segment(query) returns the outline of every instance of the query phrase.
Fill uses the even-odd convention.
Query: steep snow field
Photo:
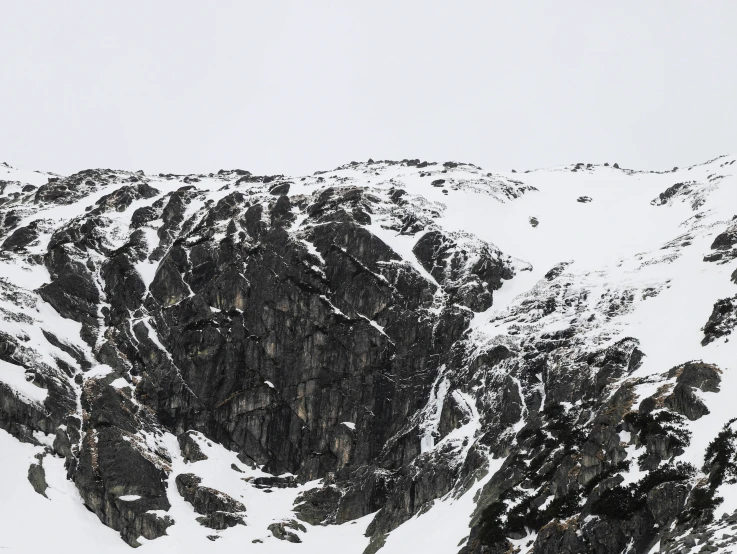
[[[664,172],[631,171],[605,166],[568,166],[522,173],[488,173],[472,165],[418,167],[380,163],[351,165],[293,181],[289,196],[310,195],[324,184],[364,186],[382,197],[393,187],[404,188],[416,209],[436,212],[433,223],[447,232],[471,233],[512,258],[518,273],[495,293],[493,307],[472,316],[471,333],[479,348],[532,328],[537,332],[565,329],[571,319],[592,316],[584,331],[593,344],[602,349],[626,337],[636,337],[645,356],[642,365],[629,378],[643,378],[636,390],[640,400],[656,392],[663,382],[649,379],[690,360],[702,360],[723,370],[720,391],[700,393],[711,413],[687,424],[692,442],[677,459],[701,467],[705,450],[724,425],[737,416],[737,341],[722,337],[702,347],[703,330],[716,301],[736,295],[737,287],[730,279],[736,263],[704,261],[716,236],[725,231],[737,210],[737,164],[731,155],[701,165]],[[260,552],[267,554],[287,552],[361,554],[369,542],[364,535],[373,515],[340,525],[323,526],[304,524],[305,531],[297,530],[301,545],[275,539],[267,529],[271,523],[292,519],[295,496],[320,484],[312,481],[296,488],[262,490],[249,481],[266,473],[243,465],[233,452],[200,437],[200,446],[210,459],[185,465],[173,434],[149,436],[172,457],[168,497],[172,507],[168,514],[176,522],[163,537],[150,541],[141,538],[143,553]],[[0,429],[0,552],[39,553],[129,552],[131,548],[84,507],[74,484],[66,479],[63,459],[46,455],[43,463],[49,487],[45,498],[34,491],[27,479],[28,467],[45,448],[23,443]],[[83,353],[94,366],[84,379],[105,374],[110,368],[98,365],[90,348],[79,338],[80,324],[62,318],[33,291],[50,279],[43,265],[29,263],[27,257],[45,252],[54,229],[94,206],[110,190],[100,189],[69,205],[36,206],[21,215],[20,227],[40,218],[54,223],[41,225],[39,239],[28,246],[26,256],[0,257],[0,278],[17,292],[0,296],[2,313],[18,312],[20,305],[27,317],[0,320],[0,330],[26,339],[38,358],[51,365],[59,358],[72,365],[77,362],[66,352],[45,342],[41,333],[46,328]],[[501,466],[503,459],[489,459],[489,473],[462,493],[451,492],[389,534],[382,554],[456,552],[468,537],[475,495]],[[220,532],[198,525],[194,509],[178,495],[172,476],[195,471],[205,485],[224,492],[246,505],[245,524]],[[550,285],[545,275],[558,264],[571,289],[586,291],[590,309],[581,316],[562,310],[534,322],[525,323],[524,301],[543,295]],[[431,283],[435,280],[411,252],[421,235],[403,235],[382,225],[391,215],[377,213],[369,228]],[[48,392],[27,381],[22,368],[0,360],[0,379],[28,403],[42,403]],[[4,195],[46,183],[51,174],[23,171],[0,165],[0,179],[8,182]],[[107,214],[110,247],[122,246],[131,214],[147,200],[135,200],[122,212]],[[618,317],[602,317],[601,299],[626,293],[634,299]],[[737,484],[722,484],[718,492],[725,500],[717,507],[716,518],[737,511]],[[220,177],[202,177],[194,186],[210,191],[206,199],[217,201],[229,193]],[[473,441],[479,427],[474,420],[443,441]],[[144,260],[136,267],[147,287],[153,281],[158,264]],[[182,187],[182,179],[151,178],[151,184],[165,193]],[[659,201],[659,195],[677,183],[689,183],[688,192],[679,191]],[[643,473],[634,461],[625,480],[635,482]],[[202,209],[205,201],[197,199],[187,207],[187,217]],[[515,543],[527,553],[532,535]],[[51,445],[54,436],[39,434],[39,443]],[[144,228],[153,241],[157,228],[153,224]],[[424,450],[439,448],[429,435]],[[443,403],[429,407],[438,417]],[[305,220],[298,213],[293,231]]]

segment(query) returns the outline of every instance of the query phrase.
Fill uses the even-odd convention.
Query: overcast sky
[[[34,1],[0,0],[0,160],[19,167],[69,173],[90,167],[188,173],[240,167],[258,173],[304,174],[356,160],[413,158],[468,161],[490,169],[525,169],[577,162],[619,162],[621,166],[656,169],[687,165],[737,151],[737,7],[735,0],[614,2],[526,1],[255,1]]]

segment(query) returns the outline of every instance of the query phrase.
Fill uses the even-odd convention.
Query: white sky
[[[523,169],[577,162],[619,162],[621,166],[659,169],[691,164],[737,150],[737,4],[734,0],[618,2],[564,1],[302,1],[128,1],[124,2],[0,0],[0,160],[19,167],[69,173],[90,167],[141,169],[151,172],[209,172],[224,168],[243,168],[258,173],[310,173],[355,160],[412,158],[469,161],[490,169]]]

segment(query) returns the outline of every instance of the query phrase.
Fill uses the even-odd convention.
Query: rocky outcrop
[[[705,403],[693,390],[698,389],[704,392],[719,392],[719,387],[721,370],[716,367],[707,364],[691,362],[686,364],[681,368],[675,368],[670,371],[669,376],[677,377],[675,386],[672,393],[664,401],[665,406],[675,412],[685,416],[690,420],[695,420],[710,413]]]
[[[328,521],[336,516],[336,510],[345,492],[333,485],[327,485],[319,488],[309,490],[297,497],[295,504],[294,511],[298,518],[313,525],[318,525]]]
[[[10,236],[3,241],[2,246],[3,250],[18,252],[23,250],[34,241],[38,238],[37,222],[33,222],[26,226],[17,228]]]
[[[182,455],[185,461],[191,463],[199,461],[207,460],[208,456],[203,453],[197,439],[197,432],[189,431],[178,436],[178,440]]]
[[[76,402],[74,390],[68,380],[69,369],[65,366],[53,367],[41,361],[27,345],[0,330],[0,361],[9,364],[9,369],[0,367],[0,371],[12,371],[23,374],[26,382],[40,392],[43,399],[31,398],[17,391],[6,382],[0,381],[0,427],[21,441],[39,445],[37,433],[54,436],[57,432],[58,427],[66,422],[68,416],[75,411]],[[26,322],[32,324],[34,320],[29,318]]]
[[[281,522],[272,524],[268,526],[268,529],[275,538],[294,543],[298,543],[302,542],[298,535],[289,529],[305,532],[306,530],[304,526],[293,520]]]
[[[46,491],[48,487],[45,476],[45,472],[43,466],[43,458],[39,456],[39,463],[34,463],[29,466],[28,473],[28,481],[37,493],[45,497],[46,497]]]
[[[282,476],[258,477],[252,480],[253,484],[258,488],[268,489],[273,488],[296,488],[298,485],[296,478],[291,475]]]
[[[708,320],[703,329],[704,335],[702,342],[704,346],[722,337],[730,335],[737,322],[737,297],[733,298],[727,298],[719,300],[714,304],[712,312]]]
[[[213,529],[222,530],[240,524],[245,524],[242,515],[247,510],[243,504],[224,493],[208,487],[201,486],[202,479],[193,474],[179,474],[175,480],[178,492],[184,499],[192,505],[196,512],[205,516],[196,519],[202,525]]]
[[[711,245],[712,252],[704,257],[704,261],[724,263],[729,261],[737,257],[737,224],[734,219],[723,232],[716,236]]]
[[[122,538],[132,546],[138,546],[138,537],[153,539],[165,534],[173,519],[155,513],[170,509],[166,488],[167,475],[170,470],[168,456],[164,451],[151,451],[137,433],[142,427],[153,429],[153,421],[130,399],[105,381],[109,379],[88,379],[83,386],[82,405],[85,415],[81,431],[81,443],[78,453],[70,463],[73,470],[73,478],[87,507],[97,515],[103,523],[120,532]]]
[[[492,246],[483,243],[471,235],[460,234],[450,237],[438,231],[430,231],[422,236],[415,246],[413,252],[426,271],[428,271],[451,297],[453,301],[465,306],[474,311],[483,311],[492,306],[492,292],[500,288],[503,279],[511,279],[514,273],[509,260],[505,260],[502,254]]]

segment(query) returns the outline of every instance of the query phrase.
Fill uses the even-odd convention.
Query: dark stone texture
[[[294,543],[300,543],[302,542],[298,535],[288,529],[306,531],[305,527],[293,520],[281,522],[272,524],[268,526],[268,529],[275,538]]]
[[[36,493],[46,497],[46,490],[49,488],[45,478],[45,473],[42,462],[30,464],[28,471],[28,480],[34,489]]]
[[[694,393],[693,389],[697,388],[705,392],[718,392],[721,372],[716,366],[695,362],[686,363],[682,368],[674,368],[669,372],[669,376],[678,378],[672,393],[665,400],[665,406],[672,410],[685,416],[691,420],[696,420],[710,412],[702,400]]]
[[[277,195],[287,195],[289,192],[291,183],[287,182],[282,182],[284,183],[279,183],[273,186],[269,190],[270,194]]]
[[[18,252],[22,250],[38,238],[38,233],[36,229],[36,225],[32,223],[27,226],[16,229],[2,244],[2,250]]]
[[[465,236],[459,236],[454,239],[438,231],[432,231],[423,235],[414,247],[413,252],[422,265],[453,298],[457,302],[475,311],[483,311],[492,306],[492,292],[500,288],[503,279],[511,279],[514,275],[512,269],[503,260],[500,252],[477,240],[474,241]]]
[[[703,329],[704,333],[704,337],[702,340],[702,345],[706,345],[722,337],[730,335],[737,322],[737,297],[719,300],[715,303],[711,314]]]
[[[192,437],[197,433],[191,431],[182,434],[177,437],[181,450],[182,455],[185,461],[191,463],[208,459],[208,457],[202,452],[200,447],[196,440]]]
[[[271,477],[258,477],[253,479],[253,484],[258,488],[294,488],[298,486],[298,483],[295,477],[291,476],[275,476]]]
[[[242,516],[238,515],[246,511],[245,506],[240,502],[221,492],[211,488],[200,485],[201,479],[193,474],[179,474],[175,480],[178,492],[183,498],[193,506],[196,512],[205,516],[197,519],[204,526],[220,530],[240,524],[244,524]]]

